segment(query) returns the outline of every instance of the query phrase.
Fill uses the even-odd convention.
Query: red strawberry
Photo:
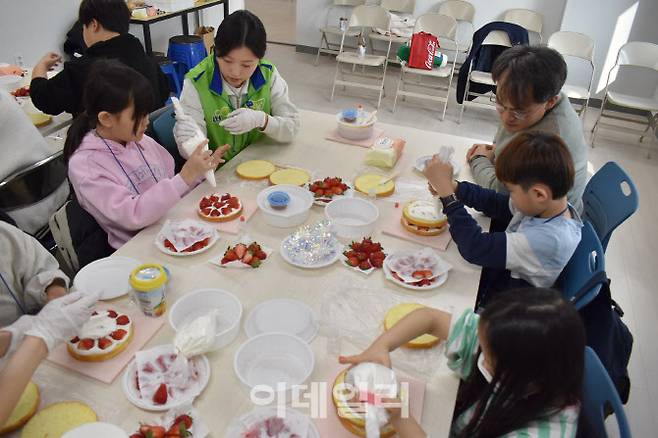
[[[92,339],[86,338],[81,340],[78,344],[78,348],[81,350],[89,350],[94,347],[95,341]]]
[[[364,261],[362,261],[359,265],[359,269],[364,270],[364,271],[372,268],[371,264],[366,260]]]
[[[349,265],[355,267],[359,265],[360,263],[359,259],[356,257],[350,257],[347,262]]]
[[[228,248],[223,257],[229,261],[234,261],[239,259],[238,255],[237,254],[234,250],[229,248],[229,250]]]
[[[108,310],[107,312],[108,316],[112,318],[116,318],[118,315],[116,311],[112,310]]]
[[[235,246],[234,250],[239,259],[242,259],[247,251],[247,249],[246,245],[240,243]]]
[[[77,344],[79,341],[80,340],[79,337],[75,336],[77,337],[75,337],[69,341],[71,342],[69,343]]]
[[[141,434],[147,438],[165,438],[165,428],[160,426],[156,426],[142,425],[139,430]]]
[[[92,316],[95,316],[99,314],[97,313],[99,312],[95,311],[93,313],[92,311]]]
[[[254,242],[249,245],[248,250],[252,252],[253,253],[255,253],[261,250],[261,248],[259,244],[255,242]]]
[[[250,264],[253,258],[253,254],[251,252],[247,251],[242,258],[241,261],[246,264]]]
[[[372,259],[371,257],[370,261],[373,267],[378,268],[382,268],[383,266],[383,259]]]
[[[210,214],[211,217],[216,217],[220,216],[220,211],[218,210],[212,210]]]
[[[122,329],[118,329],[110,334],[111,337],[116,340],[120,340],[124,338],[126,336],[127,332],[127,331]]]
[[[188,415],[180,415],[174,420],[174,424],[178,424],[183,423],[187,429],[191,428],[193,423],[193,419]]]
[[[228,205],[234,209],[235,209],[239,208],[240,204],[240,203],[239,199],[235,197],[231,197],[228,202]]]
[[[424,278],[424,274],[423,273],[424,271],[417,270],[412,273],[412,277],[415,278],[420,279]]]
[[[352,257],[356,257],[356,252],[352,250],[348,251],[345,251],[344,253],[345,257],[350,258]]]
[[[208,199],[209,201],[213,203],[218,201],[219,199],[219,197],[215,195],[211,195]]]
[[[130,320],[129,320],[128,316],[124,315],[120,315],[116,320],[116,321],[118,325],[125,325],[129,324]]]
[[[231,199],[231,195],[228,193],[224,193],[220,198],[221,201],[229,201],[227,200]]]
[[[144,435],[140,433],[135,433],[129,436],[131,437],[128,438],[146,438],[145,435]]]
[[[142,371],[146,373],[152,373],[156,370],[155,369],[151,363],[149,362],[144,366]]]
[[[163,405],[167,403],[168,396],[167,387],[164,383],[161,383],[157,390],[156,391],[153,397],[153,401],[154,403],[159,405]],[[163,428],[163,432],[164,434],[164,430]]]
[[[364,252],[357,252],[356,255],[359,261],[363,261],[368,259],[368,254]]]
[[[333,194],[337,195],[341,195],[343,193],[343,189],[342,188],[338,186],[335,186],[331,188]]]
[[[100,349],[103,350],[107,349],[108,347],[112,345],[112,340],[106,337],[102,337],[104,338],[100,338],[98,342],[99,346]]]
[[[255,257],[256,257],[262,261],[266,259],[267,258],[267,254],[262,250],[258,250],[260,251],[256,252]]]
[[[261,261],[259,258],[255,257],[253,257],[249,264],[252,268],[257,268],[260,266],[261,262]]]

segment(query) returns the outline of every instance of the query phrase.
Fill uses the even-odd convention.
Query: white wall
[[[469,0],[474,6],[476,10],[474,21],[475,30],[488,22],[500,20],[505,9],[522,8],[534,10],[544,15],[543,35],[545,41],[549,35],[559,29],[566,0]],[[324,25],[331,0],[302,0],[297,2],[297,45],[318,47],[320,38],[318,28]],[[439,0],[416,0],[416,7],[415,16],[435,10],[440,2]],[[368,0],[367,3],[378,4],[379,0]],[[337,17],[331,16],[330,20],[337,22]]]
[[[613,66],[619,49],[626,41],[641,41],[658,43],[658,27],[655,22],[658,15],[658,1],[654,0],[567,0],[561,30],[577,31],[588,35],[595,41],[595,73],[593,90],[597,97],[601,97],[609,69]],[[617,76],[614,84],[615,90],[636,95],[652,96],[658,85],[658,75],[654,72],[630,71],[625,69]],[[570,62],[569,82],[586,83],[590,69],[583,66],[573,66]]]

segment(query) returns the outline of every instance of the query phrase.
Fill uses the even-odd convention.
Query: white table
[[[206,262],[212,257],[219,258],[235,236],[224,234],[219,243],[206,253],[191,257],[170,257],[159,252],[152,242],[165,219],[195,217],[195,208],[199,199],[213,189],[204,183],[179,202],[160,222],[144,230],[116,252],[117,255],[133,257],[145,262],[161,262],[170,268],[173,276],[168,289],[168,303],[195,289],[205,287],[218,287],[232,292],[243,302],[245,316],[257,304],[267,299],[278,297],[296,298],[310,305],[319,317],[324,292],[333,286],[347,282],[403,297],[407,300],[418,300],[442,308],[452,308],[456,315],[474,305],[481,269],[462,260],[453,242],[442,257],[453,265],[448,281],[438,289],[420,294],[400,288],[387,281],[380,271],[367,277],[351,272],[338,263],[320,270],[303,270],[287,264],[277,253],[256,270],[220,269]],[[367,149],[326,141],[323,136],[335,125],[334,115],[302,111],[302,131],[291,145],[281,145],[264,142],[250,146],[217,173],[218,190],[226,190],[243,198],[255,195],[265,184],[238,180],[233,169],[241,162],[255,158],[269,159],[275,162],[301,166],[314,172],[316,177],[335,176],[353,177],[366,168],[362,161]],[[208,356],[212,365],[212,375],[209,385],[194,404],[211,428],[213,437],[220,437],[232,419],[252,409],[248,392],[240,383],[233,372],[233,356],[246,337],[242,330],[237,340],[225,348]],[[45,362],[39,374],[87,396],[97,396],[111,403],[113,418],[101,417],[116,423],[132,433],[139,420],[145,420],[153,416],[130,405],[121,391],[121,377],[109,386],[65,371]],[[422,425],[432,437],[448,437],[459,379],[447,368],[444,357],[435,366],[439,369],[427,383]],[[465,156],[466,148],[478,140],[458,137],[410,128],[381,124],[386,134],[407,139],[406,149],[396,168],[402,171],[400,179],[424,184],[422,177],[411,169],[417,156],[435,152],[440,145],[453,145],[460,159]],[[258,211],[244,227],[254,239],[273,248],[278,248],[281,240],[294,230],[273,228],[265,224]],[[311,381],[319,379],[335,367],[337,358],[327,352],[327,339],[322,333],[311,343],[317,359]],[[381,241],[387,250],[415,247],[412,243],[384,235],[377,229],[372,238]],[[173,337],[173,330],[166,324],[147,345],[170,343]],[[321,207],[314,207],[308,223],[324,218]],[[470,171],[465,164],[459,178],[471,179]],[[379,206],[390,206],[386,200],[376,200]],[[483,226],[487,226],[488,219],[477,217]],[[356,351],[341,351],[349,355]]]

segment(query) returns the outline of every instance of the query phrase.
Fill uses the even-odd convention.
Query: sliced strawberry
[[[79,337],[75,336],[77,337],[75,337],[69,341],[71,342],[69,343],[77,344],[79,341],[80,340]]]
[[[120,325],[125,325],[129,324],[130,320],[128,316],[126,315],[120,315],[116,320],[117,324]]]
[[[165,428],[160,426],[156,426],[142,425],[139,430],[141,434],[142,434],[147,438],[165,438],[165,434],[166,432]],[[160,403],[163,404],[165,403]]]
[[[231,195],[228,193],[224,193],[220,198],[221,201],[227,201],[231,199]]]
[[[78,344],[78,348],[81,350],[89,350],[94,347],[95,343],[94,339],[86,338],[81,340]]]
[[[417,270],[412,273],[412,276],[413,278],[422,279],[424,278],[424,271]]]
[[[236,245],[234,249],[239,259],[242,259],[247,251],[247,249],[246,245],[239,243],[241,244]]]
[[[359,269],[364,270],[364,271],[372,268],[371,264],[366,260],[363,260],[359,265]]]
[[[253,254],[251,252],[247,251],[242,258],[241,261],[246,264],[250,264],[253,258]]]
[[[239,199],[235,197],[231,197],[228,202],[228,205],[233,208],[235,209],[239,208],[240,204],[240,203]]]
[[[208,199],[209,201],[213,203],[218,201],[219,199],[220,198],[216,195],[211,195]]]
[[[168,396],[167,387],[164,383],[161,383],[157,390],[156,391],[153,397],[153,401],[154,403],[159,405],[163,405],[167,403]],[[162,430],[164,435],[164,427]]]
[[[153,363],[147,362],[145,366],[143,367],[142,371],[146,373],[152,373],[156,370],[155,369],[152,364]]]
[[[118,315],[116,311],[112,310],[108,310],[107,313],[108,316],[112,318],[116,318]]]
[[[121,329],[117,329],[110,334],[111,338],[115,339],[116,340],[121,340],[126,336],[127,332],[126,330]]]
[[[105,337],[98,339],[99,348],[102,350],[104,350],[111,346],[113,342],[112,341],[112,340],[106,337]]]
[[[213,217],[219,217],[221,215],[219,210],[215,209],[211,211],[210,216]]]
[[[232,249],[228,249],[225,253],[223,257],[229,261],[234,261],[239,259],[239,258],[236,252]]]

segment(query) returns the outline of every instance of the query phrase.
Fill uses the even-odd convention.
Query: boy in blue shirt
[[[443,213],[447,216],[451,234],[461,255],[469,262],[496,271],[491,284],[485,285],[486,294],[519,286],[552,287],[575,250],[580,240],[582,222],[577,212],[567,201],[567,194],[574,183],[574,167],[570,152],[562,140],[556,135],[537,132],[519,133],[498,156],[495,169],[497,178],[504,183],[509,193],[504,194],[466,182],[457,182],[452,179],[452,167],[435,156],[428,164],[424,172],[433,194],[440,197],[443,207]],[[504,232],[485,233],[466,210],[465,206],[472,207],[490,217],[510,224]]]

